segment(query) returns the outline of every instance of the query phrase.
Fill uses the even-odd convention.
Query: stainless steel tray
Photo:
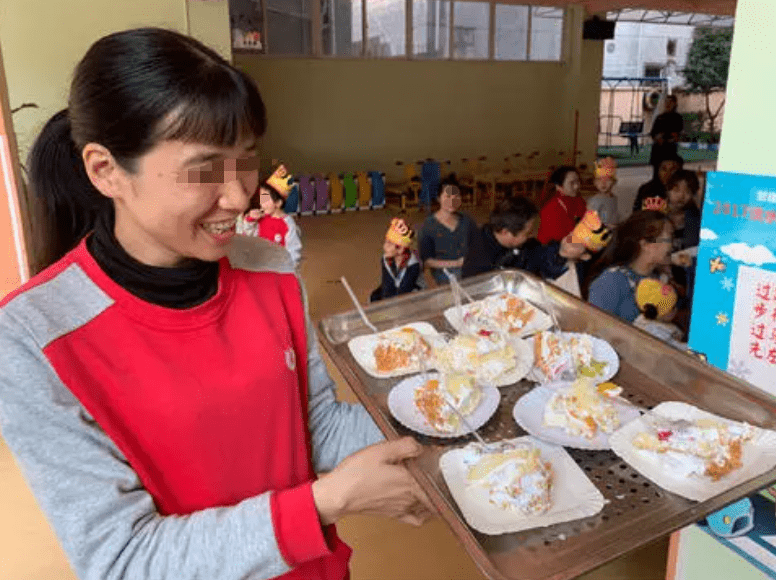
[[[350,353],[346,343],[355,336],[371,333],[354,310],[326,318],[320,324],[322,344],[341,373],[389,440],[409,433],[426,446],[424,454],[409,467],[457,537],[485,575],[498,580],[563,580],[575,577],[651,541],[694,522],[732,502],[776,481],[776,468],[705,502],[697,503],[665,491],[639,475],[611,451],[567,450],[609,501],[600,514],[590,518],[517,533],[492,536],[481,534],[467,526],[441,475],[438,463],[440,455],[452,447],[468,444],[472,436],[449,441],[412,434],[393,419],[386,404],[388,392],[400,379],[375,379],[364,372]],[[636,404],[649,408],[665,400],[683,401],[729,418],[769,429],[776,429],[776,398],[769,395],[682,352],[532,276],[518,271],[504,271],[465,280],[461,283],[475,299],[498,291],[509,290],[547,310],[543,296],[553,304],[561,328],[570,331],[586,332],[607,340],[620,355],[621,367],[614,380],[625,388],[624,394]],[[413,321],[427,320],[439,330],[453,331],[441,313],[454,303],[449,288],[439,288],[371,305],[365,309],[371,321],[381,330]],[[495,416],[479,431],[487,441],[524,435],[510,414],[517,399],[533,387],[533,383],[523,381],[502,389],[502,402]]]

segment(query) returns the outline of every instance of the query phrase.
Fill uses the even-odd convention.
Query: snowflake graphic
[[[716,316],[716,321],[718,325],[725,326],[729,323],[729,317],[727,314],[723,312],[719,312]]]
[[[734,287],[734,283],[732,278],[728,277],[724,277],[721,281],[721,285],[724,290],[728,291],[732,291]]]
[[[728,365],[727,371],[732,375],[736,377],[746,381],[751,373],[751,370],[744,361],[737,359],[731,359]]]

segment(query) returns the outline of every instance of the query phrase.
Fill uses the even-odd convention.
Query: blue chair
[[[299,188],[297,183],[294,183],[284,204],[283,209],[287,214],[297,214],[299,210]]]
[[[421,170],[421,190],[419,202],[421,206],[430,207],[432,201],[437,199],[441,177],[441,166],[439,162],[428,158],[422,165]]]
[[[373,208],[383,207],[385,204],[385,174],[377,171],[370,171],[368,174],[371,181],[371,204]]]

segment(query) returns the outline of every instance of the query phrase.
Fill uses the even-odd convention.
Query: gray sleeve
[[[309,428],[311,433],[313,453],[313,464],[317,472],[330,471],[348,456],[365,447],[384,440],[383,435],[362,405],[345,403],[337,400],[335,383],[330,376],[320,353],[317,342],[317,334],[310,319],[307,314],[309,417]],[[306,310],[306,294],[303,289]]]
[[[286,215],[286,222],[288,226],[288,230],[285,241],[285,246],[297,269],[301,260],[302,246],[300,229],[293,217]]]
[[[268,493],[247,499],[232,507],[206,509],[186,516],[163,516],[158,513],[152,498],[120,451],[60,380],[39,347],[20,324],[11,323],[8,316],[0,312],[0,428],[41,508],[52,525],[78,577],[82,580],[197,580],[205,578],[224,580],[256,580],[275,577],[290,570],[278,549],[271,516]]]

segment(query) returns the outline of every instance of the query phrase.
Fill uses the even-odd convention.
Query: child
[[[573,243],[565,237],[560,243],[556,242],[544,245],[530,235],[534,229],[538,212],[536,206],[523,196],[502,201],[491,214],[489,222],[479,229],[473,229],[467,245],[468,249],[462,268],[462,278],[472,276],[501,268],[513,268],[522,269],[554,281],[568,270],[568,261],[580,259],[585,253],[585,247],[580,243]]]
[[[248,211],[237,224],[237,233],[261,237],[285,247],[290,254],[295,266],[298,267],[301,257],[302,244],[299,229],[294,219],[282,210],[285,199],[277,189],[265,182],[259,186],[259,209],[254,208]]]
[[[582,218],[586,210],[586,203],[584,199],[578,196],[580,187],[580,178],[576,168],[569,166],[562,166],[554,171],[550,177],[549,183],[554,190],[552,198],[544,205],[541,211],[539,229],[537,235],[538,240],[543,244],[553,241],[559,242],[571,232],[578,220]]]
[[[700,238],[700,225],[701,213],[696,204],[695,199],[699,190],[699,181],[696,174],[692,171],[686,170],[680,170],[673,174],[666,184],[668,208],[668,214],[674,226],[674,243],[672,248],[676,251],[698,246]]]
[[[594,183],[598,193],[587,200],[587,209],[596,211],[603,223],[610,227],[616,226],[619,222],[618,207],[618,202],[612,191],[617,181],[616,176],[616,171],[617,167],[616,162],[613,158],[609,157],[595,162],[595,174]]]
[[[373,302],[411,292],[420,289],[419,280],[421,269],[421,264],[417,257],[411,250],[412,241],[414,237],[414,232],[402,218],[393,218],[386,234],[383,246],[382,271],[381,285],[371,293],[369,302]]]
[[[687,349],[687,344],[682,342],[683,334],[679,327],[671,322],[677,313],[677,306],[678,296],[673,286],[652,278],[644,278],[638,284],[636,290],[636,300],[640,313],[633,324],[637,327],[673,346],[680,349]]]

